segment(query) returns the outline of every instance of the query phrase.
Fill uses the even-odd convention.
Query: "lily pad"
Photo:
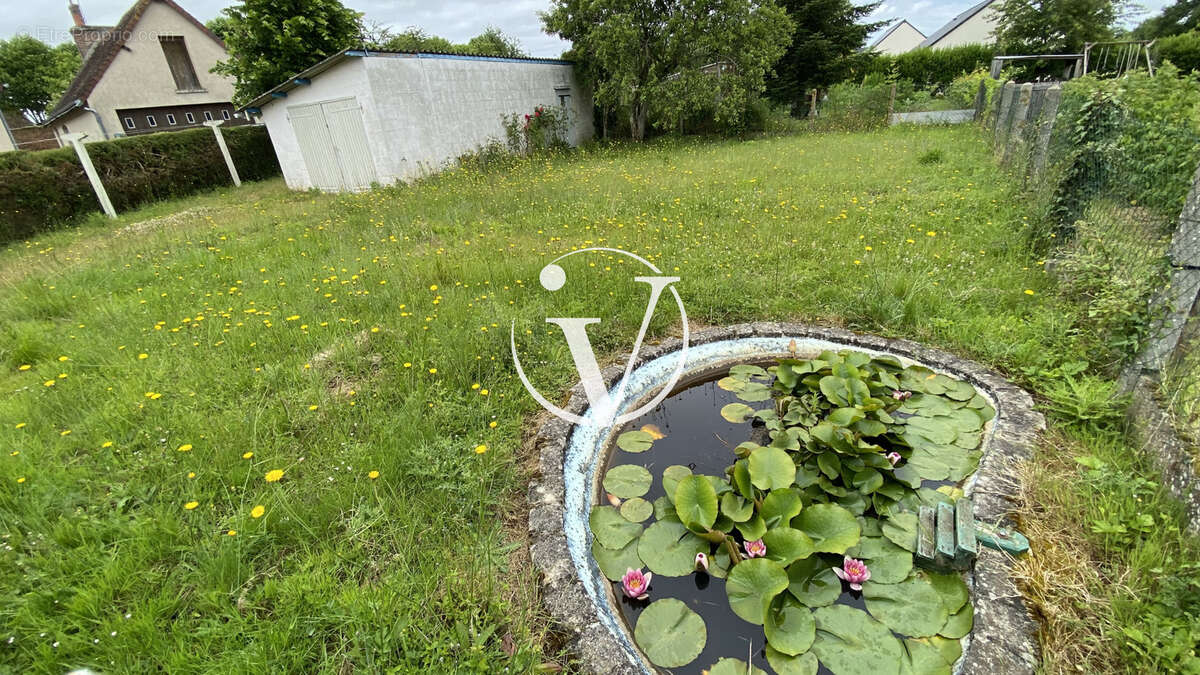
[[[954,639],[949,639],[938,636],[934,636],[923,640],[938,649],[941,654],[944,661],[952,665],[957,662],[962,655],[962,646],[960,640]]]
[[[863,585],[863,595],[866,601],[866,606],[871,615],[892,630],[902,635],[916,637],[927,637],[937,634],[945,624],[949,615],[938,593],[929,581],[918,575],[897,584],[883,584],[870,581]]]
[[[747,559],[734,566],[726,579],[726,590],[731,608],[738,616],[753,624],[762,625],[767,608],[776,595],[788,588],[789,580],[785,569],[776,562],[763,558]]]
[[[794,520],[792,524],[811,538],[814,544],[814,551],[819,552],[841,554],[859,542],[861,529],[853,513],[841,507],[831,504],[815,504],[804,509]]]
[[[683,524],[696,531],[706,531],[712,528],[718,513],[718,502],[715,490],[706,476],[700,475],[693,475],[681,479],[676,488],[674,501],[677,513]]]
[[[620,465],[609,470],[603,480],[603,486],[606,491],[622,499],[627,499],[635,497],[641,497],[647,493],[652,483],[653,478],[649,471],[638,465]]]
[[[648,519],[654,513],[654,507],[651,503],[640,497],[635,497],[625,501],[620,508],[620,515],[631,522],[640,523]]]
[[[609,549],[616,550],[624,548],[629,542],[637,538],[642,532],[642,526],[624,519],[616,509],[610,506],[594,506],[589,516],[589,522],[590,528],[596,540],[603,546]]]
[[[681,522],[678,517],[673,504],[668,497],[664,496],[658,498],[653,502],[654,516],[657,521],[666,521]]]
[[[628,569],[641,569],[643,565],[637,552],[638,544],[637,540],[630,541],[625,547],[615,550],[609,549],[594,540],[591,551],[601,571],[606,578],[612,581],[619,581]]]
[[[789,591],[796,599],[807,606],[814,608],[833,604],[842,593],[842,583],[829,564],[818,556],[814,556],[807,559],[797,561],[788,567]]]
[[[678,483],[685,478],[692,475],[691,469],[685,466],[679,465],[673,465],[664,469],[662,477],[662,486],[667,497],[673,504]]]
[[[952,675],[951,665],[946,662],[938,648],[924,640],[910,638],[903,641],[904,655],[901,664],[901,675]]]
[[[758,667],[753,667],[740,659],[730,658],[722,658],[717,663],[707,670],[708,675],[767,675],[767,673]]]
[[[768,530],[761,538],[767,548],[767,558],[775,561],[786,567],[797,560],[809,557],[814,552],[814,544],[810,537],[799,530],[788,527],[779,527]]]
[[[738,523],[748,521],[754,514],[754,503],[732,492],[722,495],[720,509],[723,514],[730,518],[733,522]]]
[[[948,613],[954,614],[968,602],[969,592],[965,583],[958,573],[947,573],[925,572],[926,577],[939,596]]]
[[[971,602],[967,602],[955,613],[951,615],[938,634],[944,637],[954,639],[960,639],[964,637],[969,633],[973,626],[973,620],[974,608]]]
[[[767,490],[787,488],[793,483],[796,473],[796,467],[789,454],[783,449],[768,446],[754,450],[748,459],[751,481],[754,486],[763,490]]]
[[[816,656],[811,650],[798,656],[790,656],[773,649],[769,644],[766,648],[766,657],[768,662],[777,675],[817,675],[819,664]]]
[[[898,675],[903,652],[901,645],[888,628],[862,611],[846,605],[835,605],[814,610],[813,614],[816,624],[815,639],[811,649],[821,663],[836,675]]]
[[[616,444],[620,449],[630,453],[641,453],[650,449],[655,439],[653,435],[645,431],[637,430],[623,433],[618,436]]]
[[[767,531],[767,527],[765,522],[759,514],[756,514],[745,522],[736,524],[736,527],[746,541],[751,541],[761,539]]]
[[[732,423],[744,423],[748,418],[754,414],[754,409],[743,403],[730,403],[722,408],[720,413],[723,418]]]
[[[765,614],[764,629],[768,643],[776,650],[788,655],[795,656],[808,651],[815,637],[815,623],[810,609],[801,604],[789,595],[785,594],[776,597]]]
[[[635,640],[645,655],[654,665],[664,668],[675,668],[684,666],[695,660],[703,650],[707,640],[706,626],[700,615],[690,609],[680,600],[669,598],[653,602],[639,616],[634,633]]]
[[[916,514],[909,512],[899,512],[893,514],[882,523],[881,530],[884,536],[899,547],[911,552],[916,550],[918,524],[919,520]]]
[[[667,577],[676,577],[689,575],[694,569],[696,553],[709,552],[709,542],[688,531],[682,523],[668,521],[659,521],[649,526],[639,541],[638,555],[652,572]]]
[[[759,512],[770,528],[780,524],[787,525],[802,509],[802,503],[799,491],[789,488],[787,489],[777,489],[770,492],[762,501],[762,505]]]

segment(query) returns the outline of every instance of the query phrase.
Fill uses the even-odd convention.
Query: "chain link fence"
[[[1125,392],[1141,387],[1160,405],[1190,456],[1187,463],[1200,464],[1200,256],[1200,93],[1187,94],[1187,87],[1195,87],[1195,79],[1169,71],[1156,78],[1141,72],[1110,80],[1092,78],[1066,83],[1006,83],[980,111],[984,126],[992,135],[997,159],[1023,178],[1029,198],[1039,211],[1028,231],[1030,246],[1042,256],[1064,295],[1088,308],[1074,329],[1086,348],[1091,367],[1121,378]]]

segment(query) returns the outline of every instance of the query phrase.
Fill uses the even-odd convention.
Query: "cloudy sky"
[[[530,55],[555,57],[570,46],[542,32],[538,12],[548,8],[550,0],[343,0],[344,4],[366,14],[366,18],[400,29],[410,26],[417,26],[455,42],[464,42],[490,25],[495,25],[511,36],[515,36]],[[67,30],[71,24],[66,0],[37,0],[33,1],[3,0],[5,19],[0,25],[0,39],[17,34],[31,34],[53,44],[69,40]],[[930,34],[958,13],[974,4],[974,0],[885,0],[872,17],[876,20],[906,18],[925,34]],[[113,25],[132,4],[134,0],[78,0],[86,20],[94,25]],[[218,15],[222,7],[232,4],[230,0],[176,0],[188,11],[204,22]],[[1145,6],[1155,12],[1169,0],[1142,0]]]

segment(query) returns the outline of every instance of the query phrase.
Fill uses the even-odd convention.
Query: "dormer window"
[[[178,91],[183,92],[203,91],[182,36],[160,36],[159,40]]]

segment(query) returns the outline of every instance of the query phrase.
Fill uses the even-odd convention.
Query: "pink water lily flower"
[[[695,562],[695,568],[697,571],[708,572],[709,566],[709,562],[706,554],[702,552],[696,553]]]
[[[912,391],[906,391],[894,390],[892,393],[892,397],[897,400],[900,401],[906,400],[912,396]]]
[[[753,541],[749,541],[745,543],[746,556],[749,558],[756,558],[765,556],[767,552],[767,548],[763,541],[761,539]]]
[[[841,579],[848,582],[851,589],[857,591],[862,591],[862,583],[870,579],[870,571],[862,561],[846,556],[842,568],[833,568],[834,573]]]
[[[894,467],[902,458],[901,454],[894,451],[886,454],[885,456]]]
[[[636,570],[627,567],[627,571],[622,578],[622,585],[624,594],[631,599],[644,600],[648,598],[648,588],[652,578],[652,574],[648,572],[643,574],[640,569]]]

